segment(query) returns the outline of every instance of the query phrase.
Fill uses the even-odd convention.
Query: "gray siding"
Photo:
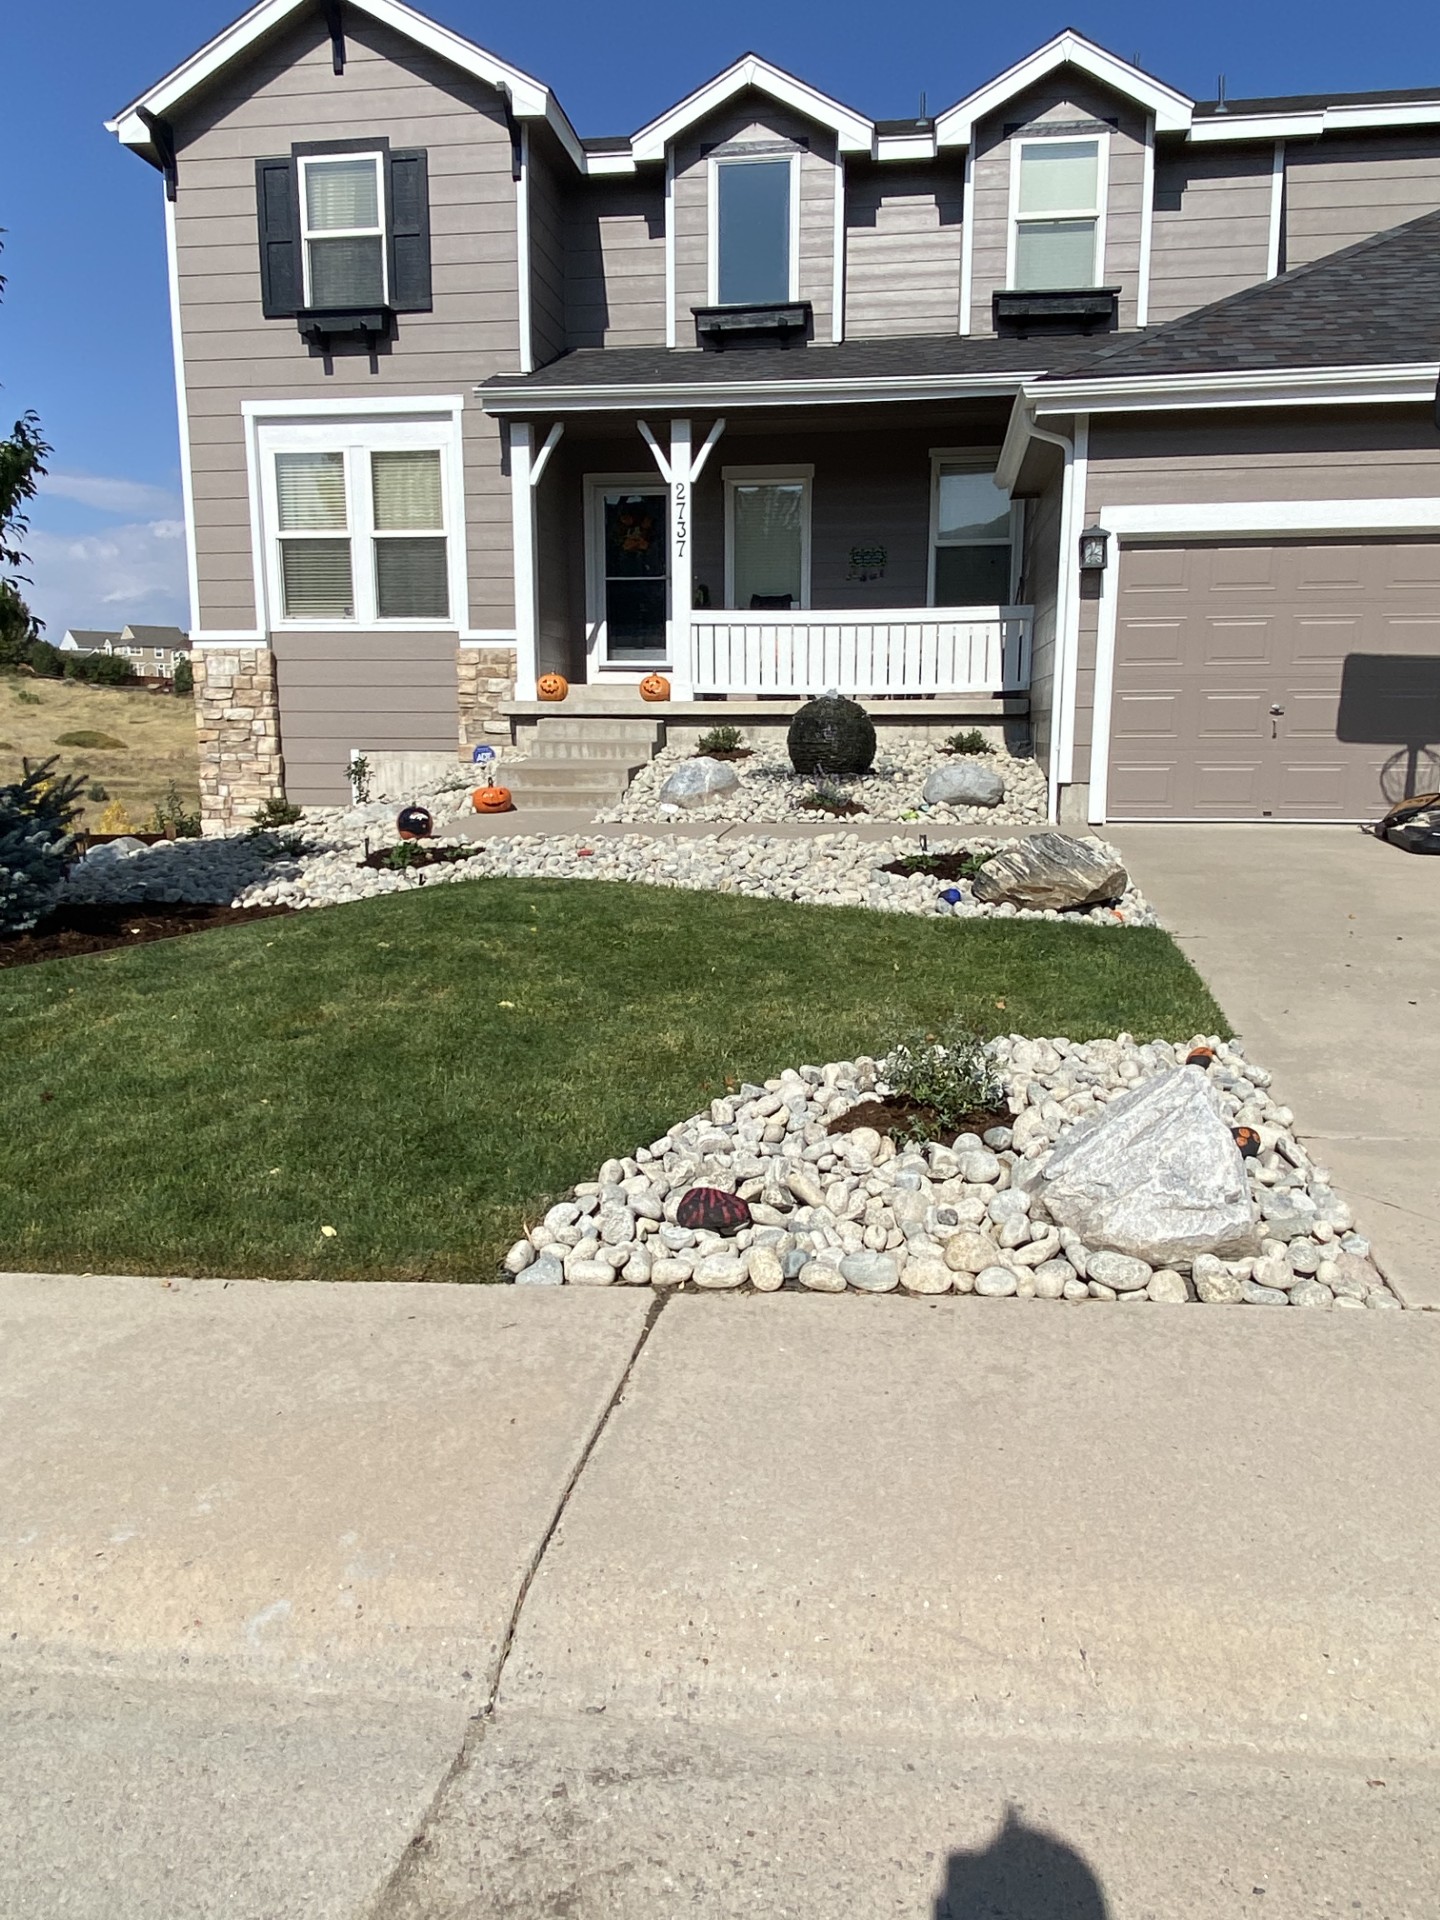
[[[528,200],[532,355],[537,368],[560,355],[566,348],[566,295],[565,230],[562,170],[569,172],[569,162],[545,129],[532,125],[528,131]]]
[[[681,348],[696,344],[691,309],[708,304],[708,154],[713,147],[726,142],[787,140],[802,144],[800,178],[799,297],[812,303],[815,339],[830,340],[833,297],[836,169],[833,138],[828,132],[752,90],[718,110],[676,144],[674,185],[676,341]]]
[[[958,329],[963,201],[963,167],[943,159],[938,164],[865,166],[848,161],[846,172],[846,252],[845,337],[953,334]]]
[[[1255,285],[1267,276],[1273,154],[1271,142],[1263,145],[1161,151],[1156,162],[1151,260],[1149,323],[1158,324]]]
[[[516,200],[500,96],[352,10],[346,17],[346,72],[333,75],[329,38],[316,18],[300,21],[205,97],[176,127],[180,161],[176,229],[200,587],[196,616],[202,630],[252,630],[266,621],[255,597],[241,400],[464,395],[465,512],[470,600],[466,625],[506,629],[513,625],[509,488],[501,469],[498,431],[469,396],[476,380],[518,366]],[[374,136],[429,151],[434,311],[400,316],[396,340],[376,357],[336,355],[330,368],[302,344],[292,320],[266,320],[261,313],[253,162],[258,157],[287,153],[293,141]],[[454,637],[449,635],[340,632],[290,637],[277,644],[284,754],[297,797],[339,796],[335,754],[348,746],[450,748],[455,742]]]
[[[1087,119],[1110,122],[1108,189],[1105,228],[1104,284],[1120,286],[1119,323],[1122,328],[1135,326],[1143,193],[1145,121],[1134,105],[1074,72],[1062,71],[1010,103],[976,128],[973,173],[972,297],[971,326],[974,333],[992,333],[991,302],[993,292],[1006,286],[1013,134],[1034,135]]]
[[[1059,545],[1062,500],[1063,460],[1053,451],[1049,463],[1053,472],[1043,491],[1025,502],[1025,538],[1021,601],[1034,607],[1030,699],[1030,720],[1035,757],[1048,771],[1052,746]]]
[[[645,176],[574,182],[566,202],[565,255],[568,346],[574,347],[662,345],[665,340],[665,254],[663,181],[657,168]]]
[[[1310,145],[1289,142],[1286,154],[1286,265],[1297,266],[1440,208],[1440,129],[1420,133],[1329,136]]]

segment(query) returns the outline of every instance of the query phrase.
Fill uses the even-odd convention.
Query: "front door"
[[[595,488],[591,594],[595,624],[593,650],[598,665],[650,668],[668,662],[669,498],[663,487],[605,486]]]

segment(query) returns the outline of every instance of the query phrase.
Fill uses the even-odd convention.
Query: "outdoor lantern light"
[[[1106,568],[1108,559],[1109,532],[1097,524],[1082,530],[1079,546],[1079,562],[1081,570],[1099,572]]]

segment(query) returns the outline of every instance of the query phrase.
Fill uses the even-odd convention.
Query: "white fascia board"
[[[1037,417],[1082,410],[1097,412],[1127,412],[1225,406],[1236,407],[1357,402],[1409,404],[1433,402],[1440,371],[1440,362],[1310,369],[1279,369],[1185,375],[1058,381],[1025,387],[1026,400]]]
[[[1440,500],[1432,496],[1201,503],[1158,503],[1100,508],[1100,519],[1109,532],[1126,540],[1160,539],[1238,534],[1269,535],[1392,532],[1429,532],[1440,528]]]
[[[927,160],[936,157],[936,140],[933,130],[903,134],[876,134],[874,157],[878,162]]]
[[[615,175],[634,175],[637,171],[637,164],[633,155],[626,151],[608,151],[599,153],[589,152],[584,153],[584,172],[591,177]]]
[[[1094,79],[1154,114],[1157,132],[1184,132],[1191,128],[1194,102],[1068,29],[980,89],[944,111],[936,120],[937,145],[943,147],[968,145],[978,122],[1065,64],[1079,68]]]
[[[1023,390],[1016,395],[996,465],[995,484],[1001,490],[1008,493],[1013,491],[1030,442],[1034,411],[1033,406],[1026,392]]]
[[[636,410],[723,413],[734,407],[790,406],[1009,397],[1015,393],[1021,376],[968,376],[964,375],[853,380],[769,381],[728,381],[724,385],[672,384],[529,388],[475,388],[486,413],[541,418],[561,413]]]
[[[1440,124],[1440,100],[1430,102],[1352,105],[1339,104],[1322,110],[1288,113],[1281,111],[1258,115],[1229,114],[1196,120],[1188,131],[1191,143],[1207,143],[1317,137],[1325,133],[1420,126]]]
[[[754,55],[747,55],[635,134],[630,147],[635,162],[663,159],[669,143],[742,90],[754,87],[835,134],[840,152],[870,155],[874,138],[873,122]]]

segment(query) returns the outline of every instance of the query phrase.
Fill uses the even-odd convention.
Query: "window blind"
[[[437,530],[443,527],[440,456],[437,450],[400,450],[372,452],[371,461],[375,527],[378,531]]]
[[[312,232],[379,228],[379,209],[378,167],[374,158],[366,157],[335,160],[309,160],[305,166],[307,228]]]
[[[286,538],[280,544],[284,614],[287,619],[309,620],[354,618],[354,604],[350,541],[345,538]]]
[[[793,607],[803,603],[803,523],[804,487],[798,484],[749,484],[732,488],[732,536],[734,600],[737,607],[749,608],[756,596],[772,598],[789,594]]]
[[[449,603],[445,539],[403,537],[377,538],[374,543],[377,611],[380,618],[445,619],[449,613]]]
[[[1092,211],[1097,205],[1099,144],[1094,140],[1050,141],[1022,148],[1018,212],[1022,215]]]
[[[275,456],[280,531],[344,531],[347,527],[344,454],[336,451],[281,453]]]

